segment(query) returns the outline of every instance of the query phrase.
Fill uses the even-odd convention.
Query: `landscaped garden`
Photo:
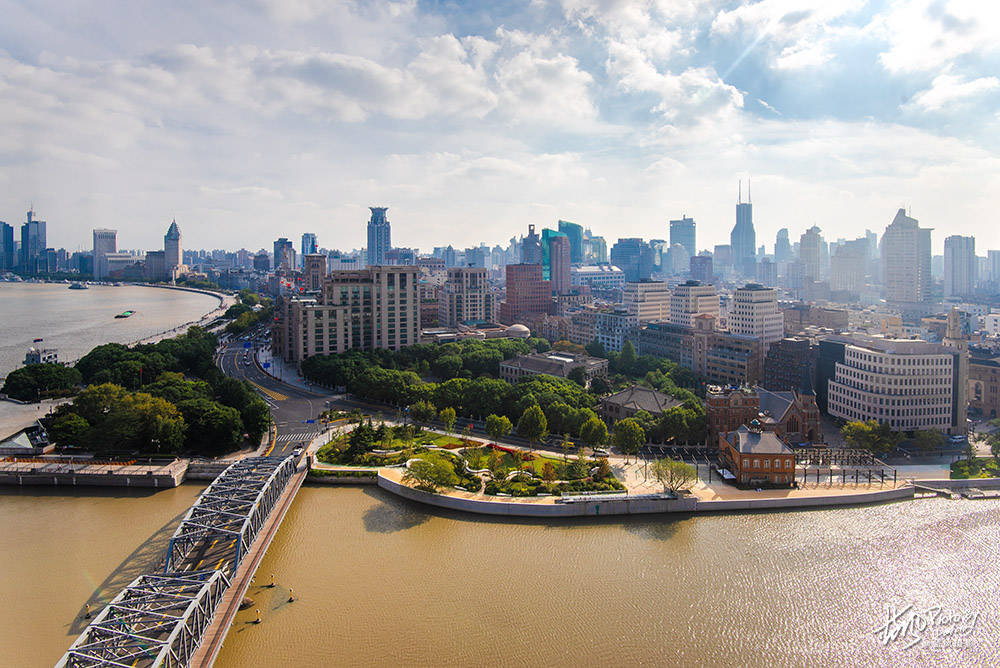
[[[990,458],[980,457],[971,459],[961,459],[951,464],[951,472],[950,477],[954,479],[983,478],[1000,477],[1000,465],[996,458]]]
[[[383,424],[373,425],[370,421],[360,423],[353,431],[339,436],[316,452],[320,462],[343,465],[385,467],[408,464],[405,479],[421,490],[435,492],[451,487],[473,492],[485,491],[489,495],[531,496],[569,492],[625,490],[623,484],[615,478],[606,459],[589,459],[583,456],[556,458],[499,445],[485,444],[424,430],[413,425],[391,426]]]

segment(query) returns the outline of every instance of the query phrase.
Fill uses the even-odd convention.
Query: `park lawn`
[[[494,449],[487,446],[467,449],[463,453],[468,462],[470,467],[479,470],[487,468],[488,461],[490,452]],[[563,463],[561,460],[529,453],[525,453],[534,458],[529,461],[524,461],[523,465],[531,469],[533,473],[540,476],[545,463],[550,463],[556,468]],[[514,469],[514,458],[508,453],[503,453],[503,466],[509,471]]]
[[[980,457],[975,459],[971,462],[965,459],[959,460],[951,464],[950,479],[972,479],[981,478],[1000,477],[1000,467],[995,459],[991,458]]]

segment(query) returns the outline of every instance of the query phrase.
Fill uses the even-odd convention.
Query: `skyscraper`
[[[583,228],[578,224],[562,220],[558,220],[558,231],[564,233],[568,238],[570,246],[570,262],[574,264],[582,264],[584,260],[583,237]]]
[[[816,281],[822,280],[825,276],[825,269],[827,254],[827,248],[826,243],[821,234],[821,229],[814,225],[801,235],[799,245],[799,261],[802,262],[806,279]]]
[[[627,282],[636,282],[649,279],[653,268],[653,249],[640,238],[622,238],[617,241],[611,250],[611,263],[623,270]]]
[[[523,239],[521,243],[521,264],[537,264],[541,265],[543,261],[543,256],[541,242],[539,236],[535,232],[534,224],[528,224],[528,234]]]
[[[560,295],[569,293],[571,284],[570,273],[572,240],[567,234],[562,236],[554,236],[549,239],[550,278],[554,293]]]
[[[974,292],[978,276],[978,262],[975,252],[975,238],[971,236],[967,237],[957,235],[953,235],[946,238],[944,244],[944,298],[969,296]]]
[[[543,278],[551,280],[551,273],[552,261],[551,257],[552,249],[552,239],[559,237],[567,237],[564,233],[547,228],[542,230],[541,241],[543,273]]]
[[[709,255],[698,255],[690,258],[689,262],[691,279],[698,281],[704,284],[710,284],[714,283],[713,272],[713,258]]]
[[[751,283],[735,291],[727,322],[730,330],[734,334],[757,337],[763,341],[765,346],[784,337],[784,321],[783,312],[777,307],[777,290],[757,284]]]
[[[1000,289],[1000,251],[996,250],[988,250],[987,253],[988,279],[992,285],[992,289],[996,291]]]
[[[318,254],[317,236],[313,233],[307,232],[302,234],[301,241],[301,254],[304,263],[305,255]]]
[[[39,259],[44,253],[47,246],[46,235],[46,222],[35,219],[33,209],[27,212],[26,221],[21,228],[21,245],[19,263],[22,270],[28,273],[37,273]]]
[[[910,304],[924,302],[929,298],[931,289],[931,228],[919,228],[917,220],[907,216],[904,209],[899,209],[890,225],[886,229],[882,238],[882,262],[885,284],[885,300],[891,304]]]
[[[756,238],[752,220],[752,205],[750,199],[750,193],[748,185],[748,202],[742,202],[742,191],[740,182],[739,196],[736,211],[736,223],[731,232],[731,243],[733,258],[733,264],[737,271],[745,276],[752,276],[756,273],[754,267],[756,259]]]
[[[391,246],[390,223],[386,217],[387,207],[370,207],[371,215],[367,229],[367,242],[366,259],[368,265],[384,265],[387,261],[386,255]]]
[[[183,264],[182,239],[182,235],[177,224],[175,218],[170,225],[164,237],[164,263],[165,275],[169,277],[173,276],[175,270]]]
[[[792,258],[792,250],[789,238],[789,232],[787,228],[782,228],[777,231],[774,249],[774,257],[776,263],[789,262]]]
[[[117,231],[112,229],[93,229],[93,279],[99,281],[106,279],[108,275],[108,262],[107,257],[108,253],[117,253]]]
[[[671,220],[669,224],[670,233],[669,237],[670,245],[679,244],[683,246],[687,252],[689,258],[695,256],[697,252],[696,247],[696,227],[694,219],[682,215],[682,218],[677,220]]]
[[[286,238],[282,237],[274,242],[273,253],[274,270],[284,269],[289,270],[295,269],[295,250],[292,242]]]
[[[14,227],[2,221],[0,221],[0,271],[4,272],[13,270],[15,266],[14,241]]]

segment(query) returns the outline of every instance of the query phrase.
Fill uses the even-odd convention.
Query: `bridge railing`
[[[201,640],[229,583],[225,573],[219,570],[178,573],[140,575],[110,602],[69,648],[55,668],[76,668],[100,666],[177,667],[186,666]]]
[[[235,572],[243,555],[253,542],[295,470],[294,458],[253,457],[236,462],[222,472],[202,494],[188,512],[170,540],[164,565],[164,572],[191,567],[184,562],[199,550],[218,540],[233,544],[231,550],[222,559],[229,565],[230,573]]]

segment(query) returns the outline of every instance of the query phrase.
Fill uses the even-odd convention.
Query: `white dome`
[[[530,332],[529,328],[522,324],[514,324],[505,329],[505,336],[513,338],[530,338]]]

